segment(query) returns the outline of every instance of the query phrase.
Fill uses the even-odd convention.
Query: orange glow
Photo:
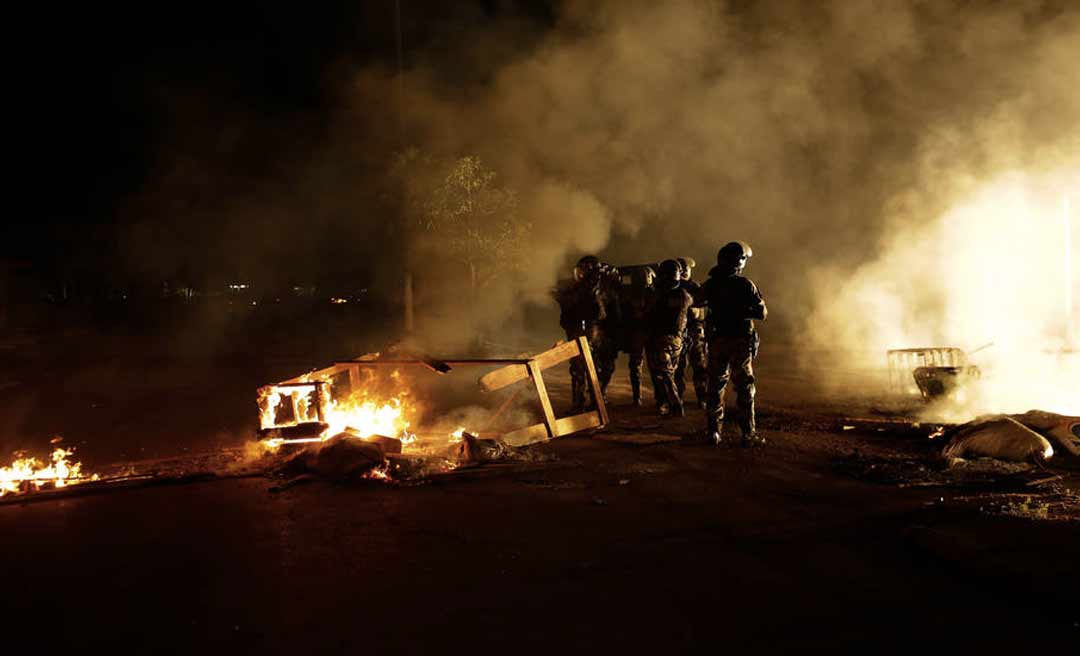
[[[0,496],[22,492],[33,491],[48,487],[62,487],[87,480],[98,480],[97,474],[86,478],[82,474],[82,465],[78,462],[69,462],[68,458],[73,455],[73,449],[56,448],[53,452],[49,463],[44,463],[38,459],[17,454],[16,460],[8,467],[0,467]]]
[[[933,346],[954,346],[969,351],[990,342],[994,345],[972,356],[971,363],[981,368],[982,376],[957,393],[928,407],[927,418],[944,421],[966,421],[980,414],[1037,409],[1069,415],[1080,415],[1080,346],[1077,342],[1078,314],[1072,300],[1080,289],[1080,279],[1073,264],[1080,256],[1070,212],[1070,195],[1075,196],[1080,167],[1080,163],[1047,171],[1010,171],[971,188],[935,217],[904,217],[883,243],[881,256],[824,294],[816,325],[829,327],[825,334],[830,342],[848,344],[879,362],[886,349]]]

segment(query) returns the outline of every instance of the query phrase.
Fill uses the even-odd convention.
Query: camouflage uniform
[[[724,414],[723,396],[729,379],[734,383],[737,399],[737,417],[744,439],[756,439],[754,399],[755,389],[752,363],[757,353],[758,339],[753,319],[764,319],[766,312],[764,300],[752,281],[738,274],[717,267],[709,272],[710,277],[703,287],[703,295],[709,309],[707,324],[709,361],[708,368],[707,414],[709,432],[721,433]]]
[[[683,343],[683,335],[686,329],[687,312],[693,301],[689,293],[680,285],[671,280],[658,282],[658,287],[668,286],[668,289],[657,289],[655,302],[649,316],[649,340],[646,348],[650,369],[654,379],[654,393],[660,414],[665,415],[669,410],[678,415],[684,414],[682,399],[675,382],[675,374]]]

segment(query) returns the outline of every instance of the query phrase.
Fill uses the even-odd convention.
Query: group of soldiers
[[[766,304],[753,282],[741,274],[752,254],[749,244],[738,241],[726,244],[718,251],[717,262],[702,285],[691,279],[695,262],[689,258],[667,259],[654,266],[613,267],[590,255],[579,259],[572,279],[554,291],[560,310],[560,323],[569,340],[584,336],[589,342],[604,399],[620,352],[629,353],[629,371],[634,405],[642,405],[642,364],[646,364],[660,416],[685,416],[686,372],[690,370],[698,404],[706,410],[705,440],[714,445],[723,445],[724,391],[730,379],[736,391],[737,420],[744,447],[765,445],[755,426],[753,361],[757,353],[759,341],[753,321],[766,319]],[[570,367],[574,412],[587,408],[589,401],[587,371],[582,358],[573,358]],[[623,284],[623,275],[630,275],[630,284]]]

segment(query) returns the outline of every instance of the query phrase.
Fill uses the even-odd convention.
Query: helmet
[[[574,268],[574,280],[579,281],[587,278],[600,267],[600,260],[595,256],[591,255],[587,255],[580,258]]]
[[[658,278],[668,282],[674,283],[680,280],[681,268],[677,260],[669,259],[660,263],[658,267]]]
[[[656,276],[655,270],[652,267],[646,266],[634,271],[633,278],[633,283],[638,286],[645,287],[651,286]]]
[[[749,244],[743,241],[734,241],[726,244],[718,251],[717,258],[717,266],[733,270],[736,274],[741,272],[752,255],[752,250]]]
[[[687,257],[680,257],[676,259],[680,265],[682,272],[682,280],[689,280],[691,277],[692,269],[696,266],[696,262],[693,258]]]

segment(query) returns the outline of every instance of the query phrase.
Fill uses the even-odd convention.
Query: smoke
[[[928,224],[958,198],[1003,170],[1038,167],[1074,151],[1080,110],[1070,74],[1080,56],[1080,12],[1071,6],[1042,2],[977,5],[959,2],[722,3],[686,0],[681,2],[567,2],[559,5],[555,22],[518,51],[506,43],[496,26],[450,48],[466,49],[482,71],[447,72],[434,63],[409,69],[403,82],[406,138],[435,153],[478,154],[520,198],[520,216],[532,222],[532,256],[526,276],[510,276],[484,293],[498,309],[481,313],[486,327],[520,316],[521,302],[538,302],[578,255],[594,251],[616,264],[690,255],[707,266],[722,243],[741,238],[755,246],[750,271],[771,304],[770,325],[807,343],[840,345],[852,337],[825,318],[848,277],[889,249],[908,227]],[[359,71],[356,103],[364,107],[396,97],[395,80],[383,71]],[[493,65],[477,52],[515,53]],[[863,311],[851,297],[848,315]]]
[[[889,190],[877,221],[880,228],[872,257],[853,267],[830,262],[814,269],[814,308],[807,331],[815,347],[844,351],[839,357],[846,365],[865,367],[884,364],[884,349],[953,345],[969,351],[988,342],[994,344],[972,360],[983,369],[983,379],[949,402],[929,409],[936,418],[966,419],[983,412],[1020,412],[1035,408],[1074,414],[1080,411],[1075,390],[1080,388],[1080,363],[1075,353],[1076,314],[1067,301],[1080,284],[1069,263],[1077,260],[1076,229],[1064,220],[1064,206],[1080,192],[1080,93],[1069,80],[1080,52],[1080,11],[1052,12],[1034,5],[1022,8],[997,6],[971,15],[954,37],[961,63],[927,76],[935,91],[948,86],[963,92],[944,115],[925,124],[914,143],[918,146],[909,160],[915,178]]]
[[[990,182],[1009,172],[1057,171],[1080,150],[1080,104],[1072,75],[1080,58],[1080,10],[1072,3],[1038,0],[1008,3],[945,1],[726,2],[711,0],[566,0],[541,13],[520,1],[438,11],[439,21],[449,26],[412,43],[406,30],[404,76],[399,80],[392,66],[335,64],[326,76],[343,100],[334,110],[290,120],[228,121],[245,128],[210,131],[204,151],[218,153],[215,167],[190,166],[184,178],[205,182],[202,198],[229,191],[222,207],[198,208],[214,227],[204,240],[218,259],[274,276],[282,262],[315,269],[344,260],[362,266],[391,297],[398,297],[402,268],[411,267],[416,278],[417,317],[424,337],[444,351],[462,350],[479,335],[495,342],[518,343],[523,330],[536,342],[558,335],[548,291],[580,255],[593,251],[614,265],[690,255],[700,263],[699,280],[722,244],[735,239],[750,241],[756,254],[747,270],[771,305],[765,345],[788,337],[806,347],[868,349],[881,329],[860,319],[868,311],[851,280],[901,287],[930,284],[926,267],[868,277],[873,262],[898,260],[890,253]],[[420,230],[403,227],[409,211],[397,199],[432,186],[430,175],[390,180],[394,151],[403,144],[443,163],[474,156],[495,174],[496,185],[515,194],[514,224],[528,227],[525,256],[492,256],[502,269],[474,287],[468,268]],[[884,310],[901,321],[918,311],[929,317],[944,305],[933,295],[899,300]],[[145,231],[135,256],[151,264],[176,260],[146,255],[160,249],[160,231]],[[265,170],[236,176],[235,158],[248,162],[267,151]],[[402,2],[405,27],[423,20],[426,5]],[[190,143],[189,128],[175,136],[177,151]]]

